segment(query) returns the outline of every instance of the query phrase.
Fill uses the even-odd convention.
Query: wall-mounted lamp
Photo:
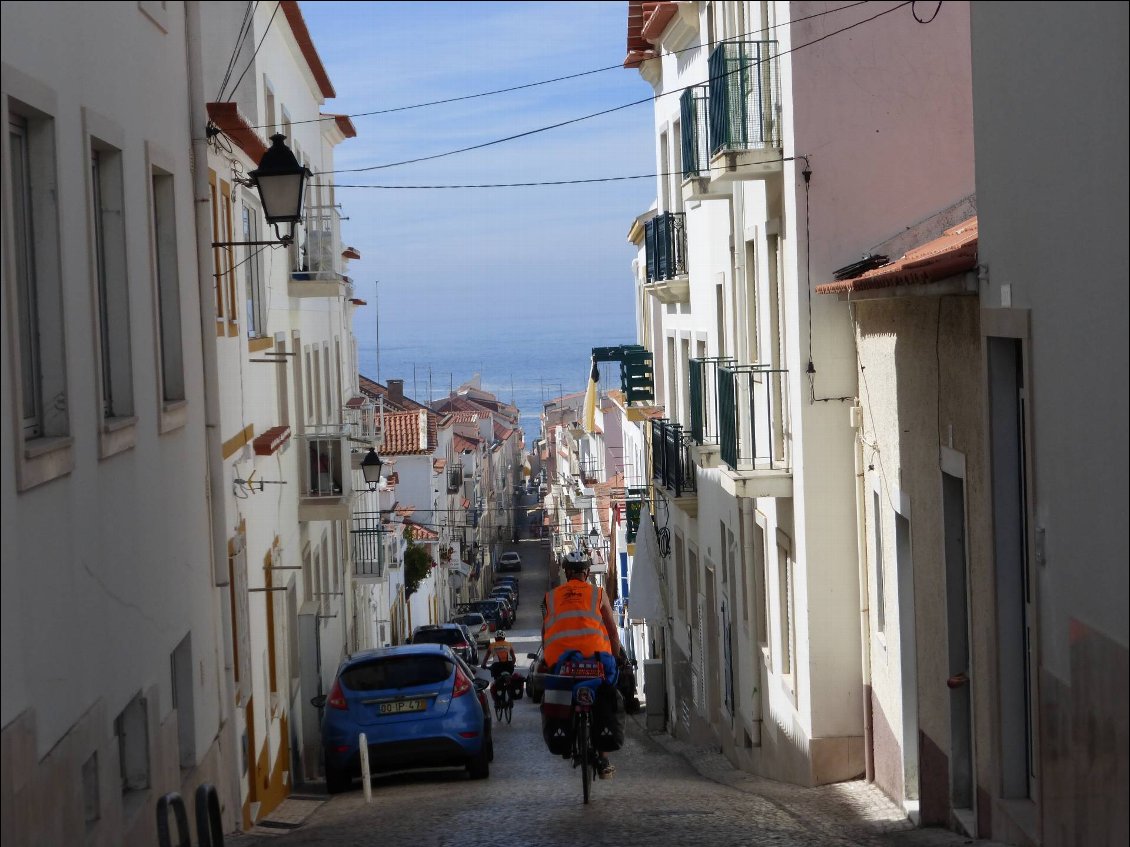
[[[265,218],[275,229],[277,240],[271,241],[212,242],[212,247],[243,246],[288,245],[293,242],[295,225],[301,221],[305,184],[311,172],[299,163],[293,152],[285,144],[285,135],[276,134],[270,137],[272,144],[263,156],[257,168],[249,173],[247,180],[236,180],[247,186],[254,186],[258,191]],[[290,232],[285,235],[279,233],[279,224],[290,223]]]
[[[367,454],[361,463],[361,468],[365,482],[366,482],[370,491],[374,491],[378,488],[381,476],[381,471],[383,463],[374,449],[370,448]]]

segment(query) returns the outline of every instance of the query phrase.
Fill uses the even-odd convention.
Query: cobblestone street
[[[469,781],[464,771],[438,771],[374,778],[372,803],[367,805],[359,783],[348,793],[330,798],[294,830],[262,828],[229,840],[239,846],[262,844],[265,837],[281,847],[325,845],[394,845],[470,847],[508,845],[692,845],[794,847],[805,845],[896,845],[936,847],[973,843],[946,831],[913,829],[898,809],[876,789],[860,781],[808,790],[735,772],[720,754],[693,750],[665,735],[653,736],[644,731],[643,714],[630,718],[626,747],[611,758],[618,769],[613,779],[595,782],[591,804],[582,804],[580,775],[568,762],[550,755],[541,742],[539,708],[526,697],[516,704],[512,723],[494,726],[495,756],[488,781]],[[524,670],[526,652],[535,650],[540,640],[539,600],[546,583],[544,546],[529,542],[519,545],[524,564],[518,626],[509,633]]]

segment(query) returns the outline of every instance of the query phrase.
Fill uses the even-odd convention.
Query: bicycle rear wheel
[[[592,753],[590,735],[590,715],[586,712],[579,716],[576,742],[582,758],[581,766],[583,790],[583,802],[588,805],[590,797],[592,780]]]
[[[505,708],[505,719],[508,725],[511,723],[513,708],[513,701],[508,699]]]

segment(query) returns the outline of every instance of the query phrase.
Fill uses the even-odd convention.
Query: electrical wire
[[[554,78],[466,95],[457,96],[419,103],[345,115],[340,117],[357,118],[383,115],[476,99],[523,90],[570,80],[614,70],[623,70],[625,66],[621,63],[590,70],[578,72]],[[850,4],[788,21],[787,26],[831,14],[865,4],[869,0],[858,0]],[[723,40],[729,42],[768,32],[787,24],[776,24],[772,26],[740,34]],[[292,122],[292,125],[323,122],[337,119],[338,115],[325,115],[315,118]],[[700,49],[700,44],[678,50],[662,52],[661,56],[675,55]],[[264,126],[257,126],[253,129],[268,128]]]
[[[277,1],[275,9],[264,30],[262,36],[241,76],[232,87],[232,94],[237,91],[240,84],[252,66],[257,55],[264,42],[272,24],[281,6],[281,0]]]
[[[234,70],[238,56],[249,32],[251,24],[254,18],[254,12],[259,4],[259,0],[248,0],[247,6],[244,13],[244,17],[237,35],[234,47],[218,92],[215,98],[217,102],[222,101],[223,94]]]
[[[920,18],[916,10],[917,2],[912,2],[912,14],[915,20],[920,24],[929,24],[936,18],[941,8],[942,4],[941,0],[939,0],[933,13],[928,20]]]
[[[711,77],[704,81],[665,91],[662,95],[655,95],[589,114],[481,143],[443,152],[390,163],[320,172],[319,176],[325,174],[368,172],[434,160],[489,147],[538,134],[610,114],[645,103],[651,103],[658,99],[675,93],[705,86],[716,79],[747,71],[748,67],[740,66],[718,77]],[[906,1],[877,14],[777,54],[773,58],[787,55],[863,25],[911,4],[912,0]],[[757,61],[754,66],[760,65],[765,59]]]

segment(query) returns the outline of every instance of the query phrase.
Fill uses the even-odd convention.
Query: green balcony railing
[[[680,128],[682,152],[682,175],[684,179],[701,176],[708,172],[710,151],[708,132],[709,97],[707,85],[688,87],[680,97]]]
[[[717,372],[720,459],[734,471],[788,470],[788,371],[759,365],[729,365],[719,365]]]
[[[781,104],[779,65],[776,41],[723,42],[709,56],[709,137],[712,156],[723,152],[781,148],[780,126]]]
[[[689,362],[690,433],[693,441],[700,446],[719,443],[718,415],[717,369],[721,365],[733,364],[733,358],[691,358]]]
[[[666,419],[654,419],[650,422],[651,428],[651,436],[653,475],[654,480],[676,498],[695,492],[696,488],[695,466],[689,454],[689,441],[684,434],[681,426]]]
[[[672,279],[687,274],[687,242],[685,224],[685,213],[663,212],[645,223],[645,246],[648,282],[653,282]]]

